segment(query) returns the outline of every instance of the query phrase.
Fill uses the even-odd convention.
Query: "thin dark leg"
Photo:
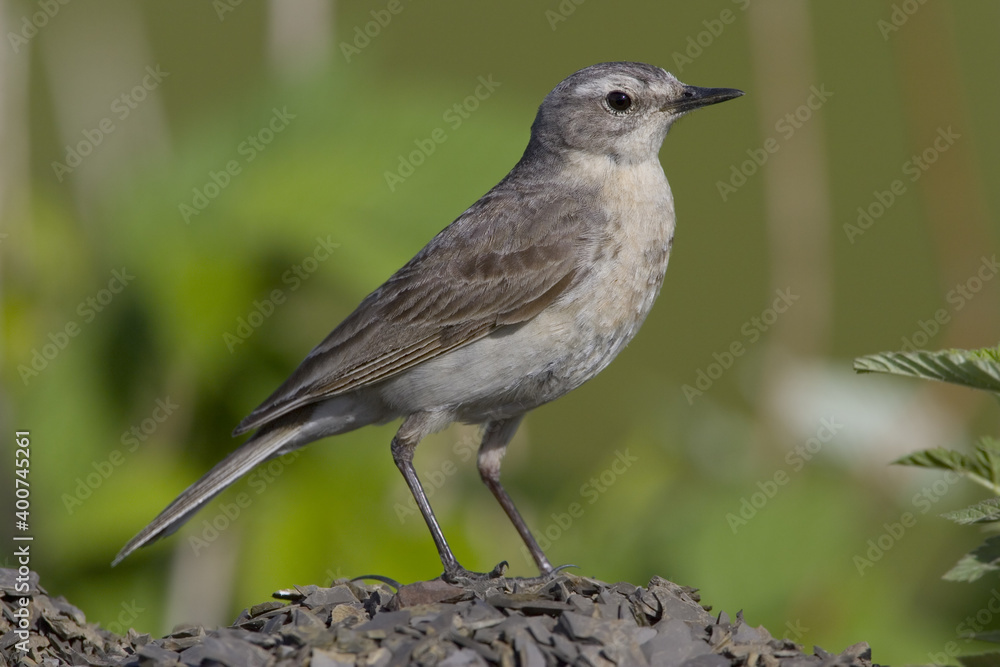
[[[416,415],[407,418],[394,438],[391,445],[392,456],[396,465],[402,474],[431,533],[443,565],[446,577],[452,577],[457,574],[467,572],[458,562],[444,536],[413,466],[412,461],[415,448],[425,434],[425,420]]]
[[[500,483],[500,467],[507,445],[513,436],[521,420],[521,416],[512,419],[488,422],[485,427],[484,436],[478,453],[478,468],[482,479],[506,513],[526,545],[542,575],[547,575],[553,573],[553,568],[509,496]]]

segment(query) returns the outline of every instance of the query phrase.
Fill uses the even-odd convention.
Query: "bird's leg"
[[[477,463],[482,480],[490,490],[506,513],[527,547],[543,576],[551,575],[554,570],[511,499],[500,483],[500,467],[508,444],[521,421],[521,416],[511,419],[488,422],[485,427],[483,439],[479,449]]]
[[[445,578],[452,577],[458,574],[467,572],[458,562],[445,538],[412,463],[415,448],[427,431],[426,425],[427,419],[418,414],[407,417],[391,443],[392,456],[397,467],[402,474],[430,531],[444,568]]]

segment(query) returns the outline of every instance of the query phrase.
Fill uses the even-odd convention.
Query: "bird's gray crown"
[[[531,142],[535,147],[558,153],[568,151],[610,157],[617,161],[636,162],[654,159],[671,124],[690,110],[742,95],[741,91],[729,89],[710,89],[687,86],[663,69],[639,62],[609,62],[591,66],[576,72],[557,85],[544,99],[533,124]]]

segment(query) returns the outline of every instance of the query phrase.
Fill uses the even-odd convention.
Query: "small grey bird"
[[[502,567],[485,576],[461,567],[441,531],[412,463],[415,447],[424,437],[455,422],[485,425],[478,457],[478,472],[519,532],[543,576],[554,570],[500,482],[500,466],[507,446],[525,413],[576,388],[605,368],[637,332],[661,289],[674,234],[675,216],[672,194],[657,155],[671,124],[689,111],[743,95],[738,89],[689,87],[662,69],[640,62],[601,63],[578,71],[557,85],[540,105],[524,155],[504,179],[455,220],[363,302],[315,348],[280,387],[235,428],[234,436],[256,429],[252,437],[178,497],[120,551],[113,565],[140,547],[177,529],[208,501],[260,463],[326,437],[403,418],[391,445],[392,454],[429,528],[449,580],[500,575]]]

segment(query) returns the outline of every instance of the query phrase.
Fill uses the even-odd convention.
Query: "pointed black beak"
[[[667,111],[677,114],[685,113],[694,109],[726,101],[744,95],[743,91],[737,89],[723,88],[707,88],[691,86],[685,86],[681,95],[661,107],[660,111]]]

